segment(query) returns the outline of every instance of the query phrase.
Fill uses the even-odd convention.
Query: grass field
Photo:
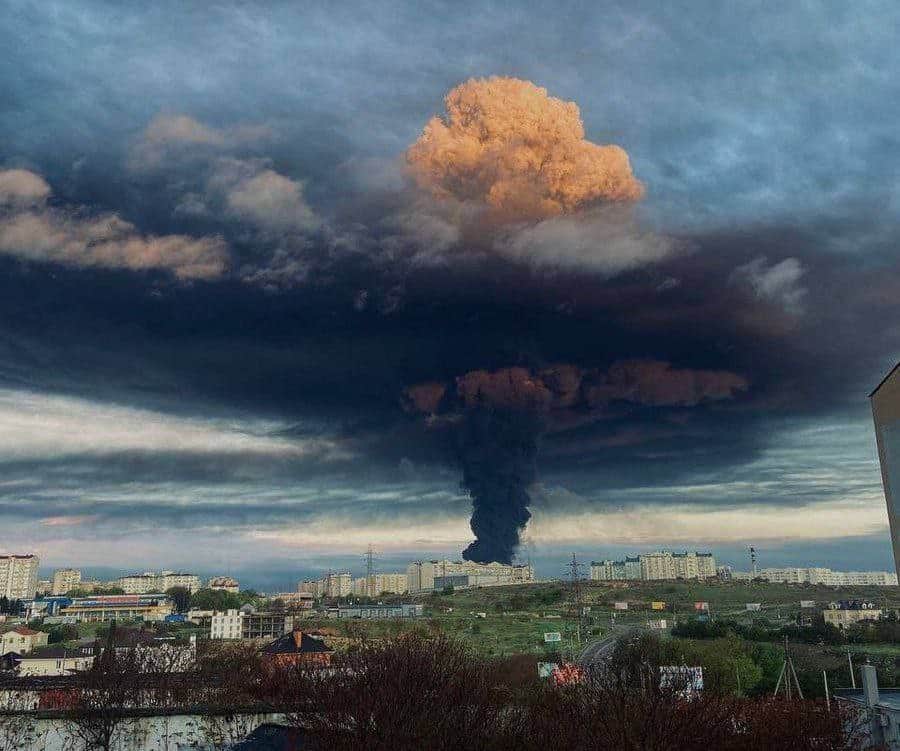
[[[346,621],[312,618],[309,626],[322,627],[349,638],[381,638],[417,628],[443,632],[461,639],[477,653],[486,656],[502,656],[519,653],[540,655],[562,650],[570,653],[578,650],[576,608],[573,590],[569,583],[549,582],[528,585],[461,590],[446,594],[420,596],[418,600],[425,604],[426,618],[400,622]],[[818,607],[805,613],[816,613],[830,602],[849,599],[873,600],[885,609],[900,609],[900,587],[852,587],[836,588],[823,586],[768,584],[676,582],[585,582],[580,584],[581,605],[591,609],[582,620],[582,643],[601,636],[614,627],[646,624],[649,619],[667,619],[667,624],[696,616],[695,602],[708,602],[710,616],[774,627],[795,622],[800,611],[800,600],[814,600]],[[900,645],[850,645],[854,651],[872,655],[900,656]],[[548,632],[561,632],[563,644],[544,644],[544,634]],[[760,603],[760,611],[746,611],[746,603]],[[666,603],[663,611],[651,610],[653,601]],[[615,602],[628,602],[628,610],[615,610]]]

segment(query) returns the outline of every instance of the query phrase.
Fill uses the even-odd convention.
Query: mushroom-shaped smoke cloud
[[[643,197],[643,185],[634,177],[626,152],[616,145],[598,145],[586,140],[578,105],[549,96],[546,89],[516,78],[493,77],[485,79],[472,79],[451,90],[446,97],[447,119],[433,118],[406,154],[409,169],[417,184],[437,196],[485,203],[500,220],[535,220],[560,215],[597,202],[630,202]]]

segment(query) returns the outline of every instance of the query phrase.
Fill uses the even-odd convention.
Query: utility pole
[[[854,690],[856,687],[855,678],[853,666],[851,653],[849,647],[847,649],[847,653],[849,668],[851,682],[851,686]]]
[[[376,596],[375,589],[375,557],[376,553],[370,543],[365,554],[366,568],[366,593],[368,597],[373,598]]]

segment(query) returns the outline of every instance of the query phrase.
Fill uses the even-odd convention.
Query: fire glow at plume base
[[[519,542],[519,537],[531,516],[528,507],[530,500],[527,489],[536,479],[536,461],[541,422],[537,414],[525,411],[478,409],[467,413],[461,428],[459,451],[463,474],[461,485],[469,492],[473,503],[471,528],[477,539],[462,552],[465,559],[481,563],[499,562],[509,564]]]

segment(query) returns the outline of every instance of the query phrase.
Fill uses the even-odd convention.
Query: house
[[[853,710],[861,733],[860,748],[875,748],[900,751],[900,688],[879,689],[875,665],[861,665],[860,670],[862,687],[858,689],[837,689],[833,692],[835,700]]]
[[[93,664],[95,653],[95,646],[89,646],[70,648],[59,646],[51,646],[36,649],[26,655],[21,656],[18,666],[18,676],[62,676],[89,669]]]
[[[325,644],[323,637],[306,633],[296,627],[292,631],[288,632],[262,648],[261,653],[266,660],[279,667],[303,665],[317,667],[328,667],[331,663],[333,650]]]
[[[31,652],[34,648],[47,645],[49,636],[48,632],[37,631],[20,625],[0,635],[0,654],[4,654],[12,652],[22,655]]]

